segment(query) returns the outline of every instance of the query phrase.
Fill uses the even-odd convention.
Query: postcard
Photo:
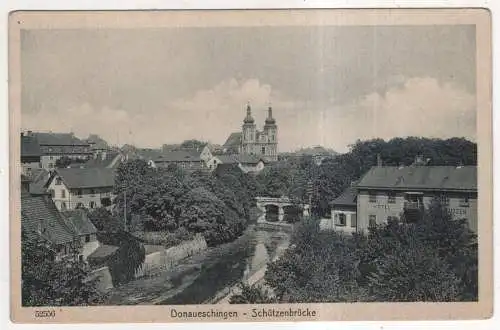
[[[9,17],[10,175],[11,319],[20,323],[183,322],[254,322],[374,320],[444,320],[489,318],[493,314],[491,17],[486,9],[281,9],[271,10],[74,11],[17,11]]]

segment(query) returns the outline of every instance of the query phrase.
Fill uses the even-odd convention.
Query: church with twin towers
[[[267,110],[267,114],[262,131],[258,130],[252,115],[251,105],[247,103],[246,111],[246,115],[244,118],[241,132],[232,133],[226,141],[224,145],[225,152],[257,156],[268,162],[277,161],[278,155],[278,128],[276,121],[273,117],[272,107],[270,105]]]

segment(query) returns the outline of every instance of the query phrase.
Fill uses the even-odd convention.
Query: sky
[[[435,26],[382,26],[262,27],[123,29],[24,30],[21,35],[21,85],[22,130],[72,132],[83,138],[96,133],[112,144],[133,144],[139,147],[159,147],[165,143],[179,143],[186,139],[198,139],[222,145],[230,133],[240,131],[249,101],[258,128],[262,128],[270,103],[278,125],[279,151],[291,151],[303,147],[321,145],[343,153],[358,139],[418,136],[443,138],[460,137],[476,140],[476,98],[475,27],[466,25]]]

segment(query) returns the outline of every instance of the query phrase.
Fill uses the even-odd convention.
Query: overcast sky
[[[178,28],[115,30],[32,30],[22,32],[22,129],[74,132],[82,138],[91,133],[98,134],[112,144],[132,143],[144,147],[158,147],[165,143],[175,143],[194,138],[222,144],[230,133],[241,129],[246,103],[250,100],[258,126],[262,127],[268,102],[272,103],[279,130],[279,151],[289,151],[305,146],[322,145],[342,152],[357,139],[416,135],[430,137],[460,136],[475,139],[476,108],[475,89],[475,26],[394,26],[390,27],[270,27],[228,28]]]

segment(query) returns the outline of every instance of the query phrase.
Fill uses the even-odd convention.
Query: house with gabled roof
[[[216,155],[208,162],[208,166],[210,170],[219,169],[225,167],[231,167],[235,166],[245,173],[257,173],[264,169],[265,163],[263,157],[253,155],[241,154],[225,154],[221,155]]]
[[[82,209],[74,209],[76,210],[65,211],[61,213],[65,219],[67,224],[72,230],[77,238],[81,247],[80,249],[80,253],[83,259],[86,260],[88,256],[92,254],[100,245],[97,239],[97,229],[90,220],[87,215],[86,211]]]
[[[340,195],[330,203],[331,209],[331,218],[324,221],[324,225],[327,229],[350,233],[357,231],[357,191],[354,182],[348,188],[343,191],[341,195]]]
[[[56,258],[61,258],[72,253],[73,249],[79,249],[78,240],[64,218],[57,209],[49,196],[33,196],[25,193],[21,197],[21,227],[28,237],[39,239],[43,240],[50,245],[56,254]]]
[[[110,207],[115,196],[113,192],[115,174],[114,169],[94,167],[96,168],[66,168],[54,170],[52,175],[46,185],[47,189],[59,210],[71,210],[81,208],[91,209],[101,207]]]
[[[96,228],[88,218],[84,210],[67,211],[63,213],[58,211],[54,203],[48,195],[31,195],[25,192],[21,197],[21,226],[23,231],[29,237],[42,240],[50,246],[56,254],[56,258],[62,258],[77,252],[79,259],[84,260],[100,246],[96,236],[97,232]]]

